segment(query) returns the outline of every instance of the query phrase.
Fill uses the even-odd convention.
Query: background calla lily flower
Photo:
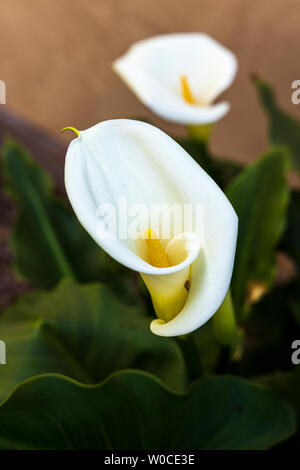
[[[218,309],[228,290],[233,267],[237,234],[237,217],[229,201],[217,185],[188,154],[185,150],[166,134],[149,124],[132,120],[111,120],[100,123],[80,133],[70,144],[66,155],[65,172],[65,181],[68,197],[80,222],[99,245],[111,256],[124,265],[140,273],[149,289],[158,318],[151,323],[151,332],[163,336],[176,336],[191,332],[206,322]],[[142,203],[149,207],[154,204],[202,204],[204,209],[203,233],[197,233],[196,227],[189,232],[180,233],[173,228],[169,240],[152,240],[148,236],[143,239],[130,239],[102,237],[104,223],[97,215],[97,209],[102,203],[116,206],[119,199],[126,196],[129,205]],[[142,230],[149,233],[150,221],[145,219]],[[152,259],[153,253],[157,260]]]
[[[113,63],[113,68],[145,105],[165,119],[182,124],[208,124],[217,121],[227,113],[230,107],[228,102],[213,103],[217,96],[229,87],[233,81],[237,70],[237,60],[233,53],[206,34],[198,33],[165,34],[135,43],[126,54]]]

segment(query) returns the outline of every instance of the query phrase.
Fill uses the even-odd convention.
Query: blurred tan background
[[[125,52],[132,42],[149,36],[171,32],[200,31],[208,33],[235,52],[239,61],[239,71],[233,86],[224,96],[232,103],[231,112],[217,124],[213,140],[213,147],[220,155],[231,156],[243,161],[254,159],[266,146],[265,118],[256,100],[256,95],[249,80],[249,74],[255,72],[271,82],[277,91],[279,100],[283,108],[300,118],[300,105],[291,105],[291,81],[300,78],[300,0],[94,0],[9,0],[1,2],[0,55],[0,79],[5,80],[7,85],[7,107],[55,133],[68,124],[83,129],[105,119],[139,116],[145,116],[165,130],[182,130],[158,119],[149,112],[111,70],[111,62]]]

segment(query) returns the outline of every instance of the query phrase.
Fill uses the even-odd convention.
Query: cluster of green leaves
[[[272,91],[265,82],[255,78],[255,84],[269,117],[270,149],[253,164],[245,168],[227,159],[212,158],[206,143],[184,138],[179,142],[226,192],[239,217],[239,235],[232,287],[232,296],[238,321],[244,332],[235,354],[216,342],[211,321],[187,338],[163,338],[153,335],[148,328],[153,314],[150,300],[137,275],[119,265],[101,250],[78,223],[65,199],[55,194],[52,180],[22,147],[12,141],[7,142],[2,152],[2,165],[6,190],[16,202],[17,213],[11,240],[15,271],[32,285],[32,290],[0,314],[0,339],[5,341],[7,349],[7,364],[0,367],[0,449],[266,449],[285,441],[292,444],[298,440],[297,419],[300,414],[300,373],[291,364],[291,343],[300,333],[300,302],[297,275],[284,286],[277,287],[274,282],[276,271],[276,251],[280,248],[300,266],[300,194],[294,191],[290,194],[286,178],[290,157],[298,169],[300,158],[300,125],[278,109]],[[249,299],[249,290],[258,283],[264,287],[265,296],[254,304]]]

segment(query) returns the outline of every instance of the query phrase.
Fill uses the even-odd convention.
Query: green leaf
[[[5,449],[97,449],[118,450],[147,449],[180,450],[203,449],[266,449],[289,437],[295,431],[295,419],[293,411],[271,391],[234,377],[204,378],[199,380],[192,385],[187,394],[181,395],[173,393],[150,375],[131,371],[115,374],[98,386],[85,386],[58,376],[40,376],[19,385],[12,395],[0,407],[0,448]]]
[[[291,154],[293,166],[299,171],[300,169],[300,122],[295,118],[289,115],[280,109],[277,104],[274,92],[268,83],[258,77],[254,77],[253,82],[256,87],[260,101],[266,112],[268,118],[269,136],[271,143],[287,146]]]
[[[19,204],[19,214],[13,237],[13,244],[16,254],[17,263],[20,273],[33,282],[39,285],[52,285],[58,279],[64,276],[72,278],[73,272],[69,262],[66,257],[47,212],[47,203],[52,190],[52,182],[49,176],[35,165],[27,152],[12,141],[8,141],[5,146],[3,153],[4,172],[6,188]]]
[[[134,307],[120,302],[116,296],[104,285],[95,284],[81,286],[69,280],[65,280],[51,293],[30,294],[0,317],[1,339],[5,341],[7,353],[7,364],[0,368],[0,397],[2,398],[20,381],[37,374],[49,372],[64,374],[85,383],[97,383],[114,371],[126,368],[137,368],[154,373],[171,387],[177,390],[184,388],[186,382],[185,365],[179,348],[173,338],[163,338],[150,333],[149,325],[151,320],[140,307]]]
[[[275,373],[257,377],[256,380],[259,383],[277,389],[284,398],[286,400],[296,409],[300,418],[300,366],[296,366],[294,370],[286,372],[279,371]],[[293,351],[291,348],[291,356]]]
[[[297,366],[294,370],[286,372],[278,371],[272,374],[257,377],[255,382],[271,387],[279,393],[283,398],[287,402],[293,407],[296,412],[298,420],[299,422],[300,416],[300,366]],[[300,433],[299,428],[293,440],[295,444],[297,450],[298,450],[300,441]],[[291,349],[291,355],[294,350]]]
[[[232,290],[235,307],[238,314],[242,312],[248,288],[251,282],[261,281],[268,287],[272,283],[275,270],[275,249],[285,228],[286,215],[289,193],[286,177],[286,173],[288,165],[288,158],[284,150],[280,148],[273,148],[257,161],[242,172],[228,187],[227,194],[239,218],[239,230],[234,272],[232,282]]]
[[[7,141],[3,153],[3,166],[6,188],[9,193],[17,203],[18,213],[12,236],[12,245],[17,271],[36,286],[44,288],[52,288],[63,277],[75,278],[80,281],[87,282],[96,280],[109,282],[111,286],[124,296],[129,293],[130,287],[124,279],[123,272],[126,271],[106,254],[91,238],[79,224],[64,200],[54,194],[52,178],[42,169],[38,166],[24,148],[12,141]]]

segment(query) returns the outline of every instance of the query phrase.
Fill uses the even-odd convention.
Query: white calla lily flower
[[[67,152],[65,166],[65,183],[68,196],[78,219],[95,241],[112,257],[124,265],[140,273],[150,292],[157,317],[151,324],[152,333],[163,336],[184,335],[203,325],[219,308],[228,290],[232,273],[237,237],[237,217],[230,203],[222,191],[180,145],[162,131],[149,124],[132,120],[109,120],[77,133],[78,137],[71,142]],[[125,197],[129,208],[142,206],[148,208],[160,206],[183,208],[187,205],[203,207],[203,223],[200,228],[194,221],[187,231],[171,223],[169,238],[156,238],[148,215],[142,220],[138,237],[126,237],[107,229],[107,219],[99,217],[99,207],[115,207],[119,217],[124,217],[125,209],[117,205]]]
[[[216,98],[231,85],[236,74],[237,68],[237,59],[233,53],[206,34],[200,33],[178,33],[158,36],[137,42],[131,46],[127,53],[113,63],[113,68],[144,104],[157,114],[163,118],[180,124],[197,125],[212,123],[222,118],[228,111],[230,107],[228,102],[213,103]]]

